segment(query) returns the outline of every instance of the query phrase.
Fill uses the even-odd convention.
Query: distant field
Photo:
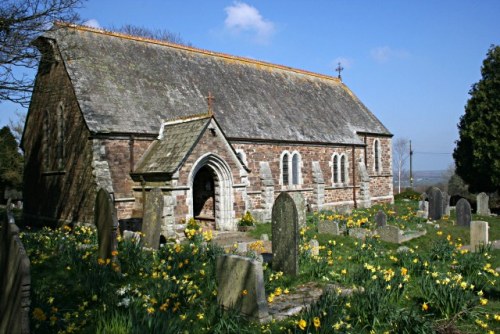
[[[446,184],[448,181],[447,170],[431,170],[429,171],[414,171],[413,173],[414,183],[414,187],[428,186],[442,183]],[[409,181],[409,176],[407,176],[402,178],[401,185],[402,189],[410,186]],[[394,173],[394,180],[393,182],[396,187],[397,185],[397,177]]]

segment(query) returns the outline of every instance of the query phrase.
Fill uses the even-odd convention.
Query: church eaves
[[[330,144],[364,144],[356,133],[366,133],[391,136],[390,132],[361,102],[345,85],[336,78],[254,60],[217,53],[174,44],[108,32],[92,28],[57,23],[58,28],[45,34],[43,38],[55,39],[74,88],[79,105],[91,132],[96,133],[127,133],[157,135],[161,120],[183,117],[206,112],[207,106],[206,96],[211,91],[214,97],[213,110],[221,127],[229,140],[248,140],[321,143]]]

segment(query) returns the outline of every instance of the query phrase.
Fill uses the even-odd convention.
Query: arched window
[[[336,153],[335,155],[334,153],[333,158],[332,170],[333,174],[333,184],[335,184],[339,183],[339,157]]]
[[[288,153],[284,153],[282,157],[282,184],[284,185],[288,185],[289,183],[289,155]]]
[[[340,175],[341,181],[342,183],[346,183],[346,172],[347,168],[346,163],[346,157],[343,153],[340,158]]]
[[[292,183],[293,185],[297,185],[299,184],[300,166],[300,157],[299,153],[295,152],[292,156]]]
[[[381,169],[381,165],[380,158],[381,158],[380,151],[380,143],[378,139],[374,141],[374,169],[376,173],[380,173]]]

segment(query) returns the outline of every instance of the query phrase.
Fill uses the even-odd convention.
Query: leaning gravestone
[[[477,195],[477,212],[475,212],[479,215],[485,216],[489,216],[491,212],[490,213],[489,206],[489,196],[485,193],[483,192]]]
[[[153,188],[146,196],[145,210],[143,218],[142,229],[144,246],[150,248],[157,249],[159,248],[160,240],[161,226],[163,210],[163,197],[161,189],[157,188]]]
[[[117,247],[117,233],[118,223],[112,199],[109,193],[105,189],[100,189],[97,194],[95,203],[94,222],[97,228],[98,236],[98,258],[105,259],[110,259],[113,257],[112,253]]]
[[[288,193],[282,192],[275,200],[272,210],[272,250],[273,254],[272,265],[273,270],[277,271],[281,271],[286,274],[294,276],[298,274],[298,215],[294,200]]]
[[[264,289],[264,279],[262,263],[252,259],[235,255],[224,255],[217,257],[216,263],[217,300],[220,305],[227,309],[231,308],[236,310],[252,320],[263,322],[269,320],[269,312]]]
[[[433,187],[432,187],[428,194],[429,204],[429,208],[428,215],[429,219],[434,220],[438,220],[442,218],[443,214],[443,197],[441,192],[439,188]]]
[[[295,203],[296,208],[297,210],[298,218],[298,222],[299,228],[304,227],[306,226],[306,222],[307,204],[302,193],[298,192],[291,192],[293,193],[289,193],[290,197],[292,198]]]
[[[335,235],[340,235],[339,225],[338,222],[332,221],[320,221],[318,224],[318,233],[323,233]]]
[[[459,226],[466,227],[470,227],[472,215],[471,217],[471,207],[469,203],[465,198],[461,198],[456,204],[456,213],[457,225]]]
[[[379,210],[375,216],[374,218],[376,223],[377,228],[378,227],[381,227],[386,226],[387,222],[387,215],[383,212],[385,211]]]
[[[475,252],[481,245],[486,246],[489,241],[489,227],[487,222],[483,221],[472,221],[470,227],[470,246],[471,252]]]

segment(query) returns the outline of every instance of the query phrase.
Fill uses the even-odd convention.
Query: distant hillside
[[[414,183],[414,187],[421,187],[439,184],[439,183],[446,184],[448,181],[447,170],[430,170],[428,171],[414,171],[413,173]],[[401,187],[404,188],[409,187],[409,177],[408,175],[402,178]],[[395,175],[393,180],[394,186],[397,186],[397,178]]]

